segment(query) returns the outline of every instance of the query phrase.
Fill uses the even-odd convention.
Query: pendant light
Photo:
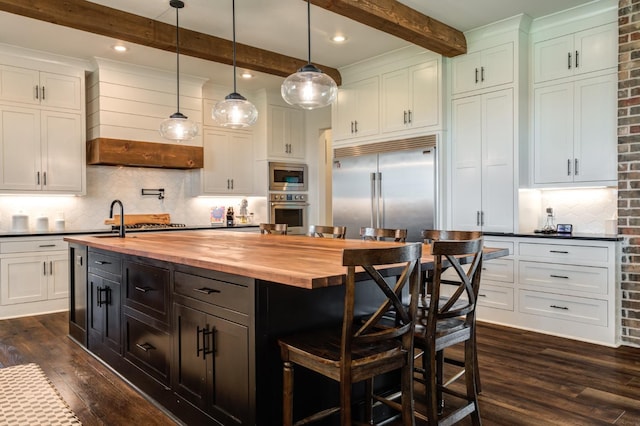
[[[256,123],[258,116],[258,112],[255,106],[236,91],[236,47],[235,14],[235,0],[232,0],[233,34],[233,92],[225,97],[225,99],[216,103],[212,110],[212,117],[220,126],[234,128],[246,128]]]
[[[284,100],[288,103],[306,109],[310,110],[327,106],[334,102],[337,95],[337,85],[334,80],[311,63],[311,50],[310,9],[310,2],[307,0],[308,30],[308,63],[293,74],[286,78],[281,87],[281,93]]]
[[[162,137],[169,140],[179,141],[192,140],[198,133],[198,126],[196,122],[190,120],[183,114],[179,110],[180,97],[179,64],[179,35],[178,10],[184,7],[184,2],[180,0],[170,0],[169,5],[176,9],[176,70],[177,112],[173,114],[162,122],[159,130]]]

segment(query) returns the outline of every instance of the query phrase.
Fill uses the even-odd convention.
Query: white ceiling
[[[159,68],[169,71],[175,71],[175,54],[128,43],[129,51],[123,54],[117,54],[110,49],[117,40],[6,13],[0,11],[0,42],[87,60],[95,56]],[[306,60],[307,54],[306,2],[299,0],[236,0],[236,38],[238,42]],[[311,54],[313,62],[337,68],[407,45],[405,41],[311,5]],[[406,5],[461,31],[465,31],[522,13],[536,18],[587,3],[594,0],[398,0]],[[232,36],[231,21],[231,0],[184,0],[185,7],[179,11],[179,26],[231,40]],[[90,0],[96,3],[175,25],[175,9],[171,8],[168,0]],[[181,72],[209,78],[216,83],[231,85],[231,67],[180,55]],[[262,87],[279,85],[283,78],[257,73],[257,77],[249,81],[238,81],[238,92],[249,91]],[[339,46],[328,39],[337,32],[347,36],[347,42]]]

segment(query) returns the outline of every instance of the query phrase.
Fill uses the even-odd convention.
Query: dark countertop
[[[622,237],[617,235],[609,234],[582,233],[562,234],[555,233],[549,234],[531,232],[525,233],[506,233],[484,232],[484,236],[511,237],[524,237],[531,238],[571,240],[612,241],[621,241]]]
[[[101,234],[118,233],[108,228],[100,228],[102,229],[69,230],[61,231],[38,232],[34,231],[30,232],[20,232],[0,231],[0,238],[11,237],[44,237],[59,236],[80,235]],[[131,229],[126,230],[127,235],[130,233],[178,231],[199,230],[231,230],[245,228],[258,228],[258,224],[242,224],[229,227],[225,225],[188,225],[184,227],[153,229]]]

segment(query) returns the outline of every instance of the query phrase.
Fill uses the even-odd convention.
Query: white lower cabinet
[[[478,296],[478,320],[497,323],[549,334],[611,346],[617,346],[619,330],[617,315],[619,308],[618,290],[616,286],[616,257],[617,242],[609,240],[602,240],[508,237],[485,236],[485,247],[509,247],[513,250],[509,256],[484,262],[480,292]]]
[[[46,239],[19,237],[0,240],[0,319],[5,318],[38,314],[64,310],[68,308],[69,271],[67,244],[63,241],[62,237]]]

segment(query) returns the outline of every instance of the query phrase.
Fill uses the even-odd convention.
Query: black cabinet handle
[[[478,294],[478,297],[487,297],[486,294]]]
[[[109,305],[111,303],[110,296],[111,292],[109,287],[97,287],[97,306],[100,307],[105,304]],[[104,293],[105,297],[103,298],[102,296]]]
[[[54,244],[42,244],[37,247],[41,248],[56,247],[56,245]]]
[[[481,67],[481,82],[484,82],[485,78],[485,72],[484,67]]]
[[[550,305],[551,308],[563,310],[569,310],[569,308],[565,306]]]
[[[196,340],[197,358],[202,353],[203,360],[206,360],[206,355],[214,353],[214,348],[215,344],[211,344],[211,349],[208,344],[209,340],[208,337],[214,335],[216,329],[209,330],[208,325],[202,329],[197,325],[197,336]],[[200,333],[202,333],[202,340],[200,341]],[[202,347],[199,343],[202,342]]]
[[[477,84],[479,81],[478,72],[478,68],[475,68],[475,83]]]
[[[554,250],[550,250],[550,254],[551,253],[568,254],[570,252],[566,251]]]
[[[139,291],[140,292],[145,293],[149,291],[154,290],[150,287],[143,287],[135,286],[135,290]]]
[[[576,49],[575,54],[575,68],[578,68],[579,66],[579,53]]]
[[[136,346],[137,347],[142,350],[142,351],[147,352],[150,350],[152,350],[156,349],[154,346],[149,343],[146,342],[142,344],[137,343]]]
[[[403,120],[404,124],[407,124],[407,112],[406,110],[402,113],[404,113],[404,118]]]
[[[94,261],[95,264],[102,265],[106,265],[111,264],[111,262],[103,261]]]
[[[199,288],[193,289],[193,291],[208,295],[214,293],[220,293],[220,290],[213,289],[204,287],[203,288]]]
[[[550,277],[554,278],[569,279],[569,277],[567,276],[562,276],[558,275],[550,274]]]
[[[572,65],[571,56],[572,56],[570,51],[569,53],[568,51],[568,69],[571,69]]]

